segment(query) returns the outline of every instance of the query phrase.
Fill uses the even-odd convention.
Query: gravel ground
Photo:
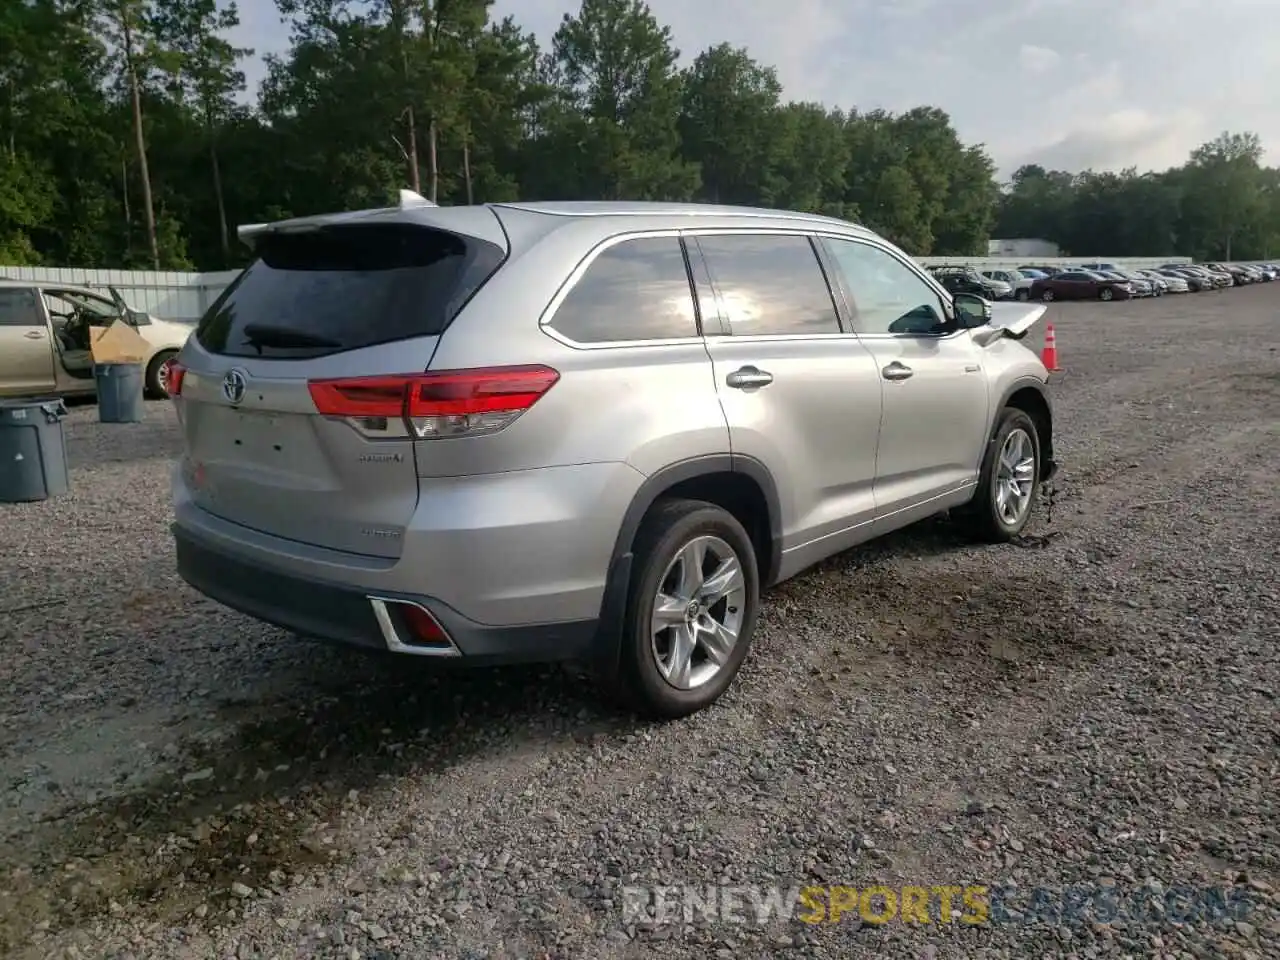
[[[0,636],[9,654],[0,667],[0,950],[16,957],[664,958],[836,957],[1280,957],[1280,553],[1280,308],[1280,285],[1123,304],[1052,307],[1064,372],[1055,376],[1063,479],[1053,517],[1020,547],[970,547],[938,520],[844,555],[773,591],[746,672],[720,705],[682,723],[652,727],[603,710],[580,683],[556,670],[449,672],[303,643],[204,601],[175,580],[168,530],[167,470],[179,444],[168,405],[150,404],[144,425],[97,425],[93,406],[74,409],[69,426],[73,495],[43,504],[0,507]],[[1008,888],[988,924],[801,922],[636,924],[622,912],[623,887],[655,884],[965,886]],[[1113,889],[1130,908],[1112,923],[1100,912],[1052,914],[1067,891]],[[1196,918],[1168,891],[1218,889],[1230,909]]]

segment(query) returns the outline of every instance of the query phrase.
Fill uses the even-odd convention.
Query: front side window
[[[858,241],[826,238],[824,242],[842,275],[847,291],[856,333],[865,334],[938,335],[950,331],[945,307],[937,292],[921,277],[897,259],[878,247]]]
[[[697,243],[719,296],[722,311],[734,336],[787,335],[807,336],[840,332],[839,320],[828,283],[810,239],[799,235],[725,235],[699,235]]]
[[[691,283],[681,245],[677,237],[640,237],[613,244],[598,255],[566,295],[548,325],[578,343],[600,343],[690,338],[698,335]]]

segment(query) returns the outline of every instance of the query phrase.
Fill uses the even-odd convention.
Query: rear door
[[[874,518],[875,449],[880,425],[881,389],[873,358],[856,336],[841,330],[834,301],[813,241],[804,234],[724,232],[689,237],[690,253],[700,252],[702,264],[695,268],[695,281],[711,284],[722,327],[718,334],[704,319],[704,331],[734,455],[754,458],[771,471],[782,495],[784,552],[808,545],[819,556],[840,548]]]
[[[184,369],[177,405],[187,443],[186,481],[196,503],[209,513],[271,535],[363,555],[396,558],[419,497],[413,423],[406,417],[408,385],[388,377],[420,374],[428,368],[440,336],[469,297],[498,269],[507,251],[499,223],[485,208],[459,212],[472,233],[379,218],[264,237],[258,244],[258,259],[230,285],[208,312],[178,358]],[[351,378],[382,378],[350,384]]]
[[[55,388],[53,346],[49,327],[36,290],[29,287],[0,287],[0,395],[21,396],[50,392]]]

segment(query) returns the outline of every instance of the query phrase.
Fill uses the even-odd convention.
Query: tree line
[[[14,0],[0,5],[0,264],[174,269],[239,267],[247,254],[234,237],[235,224],[385,204],[406,185],[442,204],[548,198],[691,200],[799,209],[857,220],[919,255],[983,255],[990,236],[1047,238],[1080,255],[1184,255],[1246,259],[1280,253],[1280,171],[1263,166],[1261,145],[1254,134],[1225,134],[1194,152],[1184,166],[1161,173],[1069,173],[1025,165],[1003,186],[984,146],[962,142],[945,111],[927,105],[895,114],[785,100],[775,70],[726,43],[703,50],[684,67],[672,35],[641,0],[583,0],[577,14],[566,15],[545,51],[515,19],[492,20],[489,0],[274,0],[292,33],[287,53],[265,58],[267,75],[251,101],[242,65],[252,53],[227,39],[239,20],[235,4],[226,0]]]

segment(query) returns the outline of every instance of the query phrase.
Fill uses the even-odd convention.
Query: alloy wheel
[[[729,661],[737,643],[746,612],[746,583],[738,555],[725,540],[714,536],[700,536],[685,544],[676,554],[662,577],[653,603],[651,629],[653,655],[660,674],[672,686],[681,690],[693,690],[706,684],[716,677]]]
[[[1001,521],[1011,527],[1021,521],[1031,504],[1036,469],[1035,446],[1030,436],[1023,429],[1015,428],[1006,437],[997,461],[993,494],[995,509]]]

